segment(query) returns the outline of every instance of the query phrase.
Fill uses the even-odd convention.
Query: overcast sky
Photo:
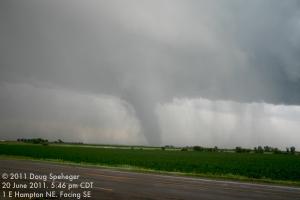
[[[251,147],[259,145],[270,145],[282,148],[293,145],[300,149],[300,0],[227,0],[223,1],[211,0],[109,0],[103,1],[47,0],[1,0],[0,5],[0,139],[15,139],[21,137],[43,137],[51,140],[62,139],[68,141],[95,143],[163,145],[193,145],[231,147],[240,146]]]

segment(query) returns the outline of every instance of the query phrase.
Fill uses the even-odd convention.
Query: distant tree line
[[[212,148],[199,146],[193,146],[191,147],[187,146],[182,148],[181,147],[181,151],[192,151],[207,152],[214,152],[223,151],[217,148],[219,147],[216,146]]]
[[[243,148],[239,146],[235,148],[235,152],[238,153],[250,153],[251,151],[251,149]]]
[[[275,147],[266,146],[262,147],[263,146],[257,146],[259,147],[254,147],[254,153],[266,153],[283,154],[295,154],[296,152],[296,148],[294,146],[290,147],[288,147],[287,146],[286,151],[282,151],[279,149]]]
[[[252,149],[248,148],[244,148],[240,146],[238,146],[234,149],[220,149],[216,146],[212,148],[199,146],[188,146],[180,148],[181,151],[189,151],[208,152],[230,152],[228,151],[239,153],[256,153],[261,154],[265,153],[282,154],[294,154],[296,153],[296,149],[294,146],[286,148],[286,151],[283,151],[275,147],[267,146],[259,146],[255,147]],[[177,148],[175,147],[170,145],[166,145],[166,146],[161,147],[162,150],[173,149]]]
[[[20,138],[16,140],[19,142],[21,142],[35,144],[39,144],[48,145],[49,143],[50,142],[46,139],[38,138]],[[60,139],[57,140],[52,143],[60,144],[65,143]]]
[[[254,147],[254,152],[257,153],[271,152],[277,154],[279,154],[284,153],[282,151],[277,148],[272,147],[268,146],[263,146],[265,147],[259,146],[258,147]]]
[[[217,152],[219,150],[217,146],[216,146],[212,148],[207,148],[199,146],[194,146],[193,149],[195,151],[210,152]]]
[[[286,152],[291,154],[295,154],[296,150],[297,149],[293,146],[289,148],[287,146],[286,151]]]
[[[36,144],[42,144],[46,145],[48,144],[48,140],[47,139],[37,138],[28,139],[24,138],[20,138],[16,140],[19,142],[29,143]]]

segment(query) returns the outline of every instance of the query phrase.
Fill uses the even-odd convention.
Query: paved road
[[[175,200],[184,199],[198,199],[215,200],[219,199],[226,200],[244,200],[248,199],[265,200],[278,200],[283,199],[300,200],[300,188],[287,187],[283,186],[274,186],[258,184],[252,184],[229,181],[219,181],[203,179],[171,176],[148,174],[110,170],[106,169],[80,167],[58,164],[53,164],[42,162],[7,160],[0,160],[0,174],[15,172],[26,174],[26,180],[17,180],[17,184],[22,183],[37,182],[37,180],[29,179],[30,173],[37,175],[47,175],[47,187],[50,187],[52,180],[49,180],[51,173],[69,175],[79,175],[78,179],[71,182],[68,180],[55,180],[56,197],[60,196],[60,190],[64,190],[65,194],[68,194],[73,197],[67,199],[77,199],[74,195],[81,194],[80,198],[83,199],[83,191],[91,191],[91,198],[84,199],[114,199],[118,200],[127,199],[148,199],[146,200],[159,199]],[[77,185],[83,182],[93,182],[93,189],[69,189],[71,190],[57,188],[59,183],[66,181],[67,187]],[[10,189],[2,189],[1,193],[5,191],[7,196],[9,191],[15,191],[20,190],[20,193],[39,192],[46,192],[42,189]],[[1,178],[1,182],[11,182],[13,185],[13,180]],[[3,195],[0,193],[0,197],[3,199]],[[47,191],[52,191],[48,188]],[[75,183],[73,185],[68,183]]]

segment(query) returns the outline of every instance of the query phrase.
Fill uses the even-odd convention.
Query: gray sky
[[[167,144],[186,145],[221,146],[230,147],[240,145],[252,147],[259,144],[283,147],[293,145],[300,148],[300,105],[300,3],[296,0],[254,0],[250,1],[242,0],[219,1],[205,0],[184,1],[174,0],[125,0],[97,1],[55,0],[51,1],[37,0],[18,1],[14,0],[1,0],[0,6],[0,136],[4,139],[14,139],[20,137],[39,137],[96,143],[140,144],[159,145]]]

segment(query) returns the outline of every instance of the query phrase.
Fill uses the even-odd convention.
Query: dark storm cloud
[[[161,144],[160,129],[155,112],[156,106],[161,103],[172,102],[174,97],[181,98],[207,98],[213,100],[231,100],[239,102],[265,102],[273,104],[300,104],[300,37],[300,6],[298,1],[276,1],[272,0],[266,1],[143,1],[67,1],[10,1],[0,2],[0,42],[1,46],[0,53],[0,84],[31,85],[36,88],[55,89],[66,92],[71,91],[81,94],[92,95],[110,95],[127,102],[134,110],[132,117],[137,119],[149,144]],[[43,112],[48,112],[47,105],[51,100],[47,99],[38,101],[45,106]],[[11,114],[7,110],[6,115]],[[7,117],[3,114],[3,120]]]

